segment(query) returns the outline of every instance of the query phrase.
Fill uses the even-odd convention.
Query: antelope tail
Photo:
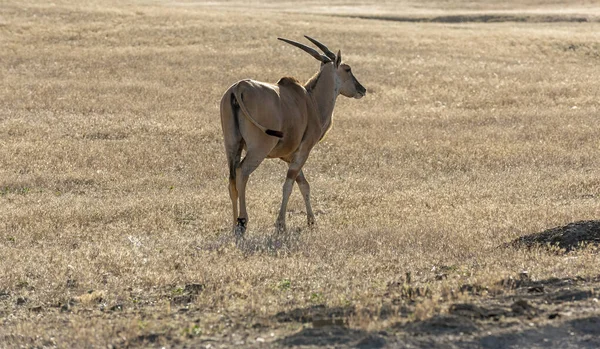
[[[234,97],[242,112],[247,119],[254,125],[262,131],[268,135],[280,138],[284,137],[283,136],[283,132],[269,129],[259,124],[251,115],[245,105],[238,90],[238,84],[233,90]]]

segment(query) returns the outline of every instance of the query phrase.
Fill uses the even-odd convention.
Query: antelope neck
[[[329,64],[323,68],[317,77],[312,89],[308,92],[310,95],[316,109],[318,113],[323,133],[327,131],[331,125],[333,111],[337,97],[339,94],[339,82],[335,73],[335,69],[333,64]]]

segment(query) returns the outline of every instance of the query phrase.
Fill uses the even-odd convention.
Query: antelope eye
[[[345,68],[346,73],[347,72],[350,72],[351,70],[351,68],[347,67],[349,68]]]

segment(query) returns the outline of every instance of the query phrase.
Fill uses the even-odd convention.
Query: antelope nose
[[[358,92],[364,96],[365,96],[367,91],[366,92],[366,88],[365,88],[361,85],[359,85]]]

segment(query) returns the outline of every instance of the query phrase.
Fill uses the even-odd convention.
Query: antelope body
[[[302,170],[311,150],[324,136],[332,124],[332,115],[337,96],[341,94],[347,97],[361,98],[366,94],[366,90],[353,75],[349,66],[341,61],[341,51],[336,55],[320,42],[305,36],[323,51],[324,55],[305,45],[285,39],[279,39],[305,51],[321,62],[319,71],[303,85],[293,78],[285,77],[273,84],[250,80],[242,80],[232,85],[224,94],[221,100],[220,111],[225,147],[229,169],[229,190],[233,211],[234,231],[239,238],[244,235],[248,221],[245,192],[249,176],[261,163],[265,158],[279,158],[289,164],[286,179],[283,186],[283,197],[275,227],[280,231],[285,231],[285,213],[294,182],[298,184],[306,205],[308,225],[313,225],[315,221],[310,202],[310,188]],[[246,156],[241,160],[242,149],[246,150]]]

